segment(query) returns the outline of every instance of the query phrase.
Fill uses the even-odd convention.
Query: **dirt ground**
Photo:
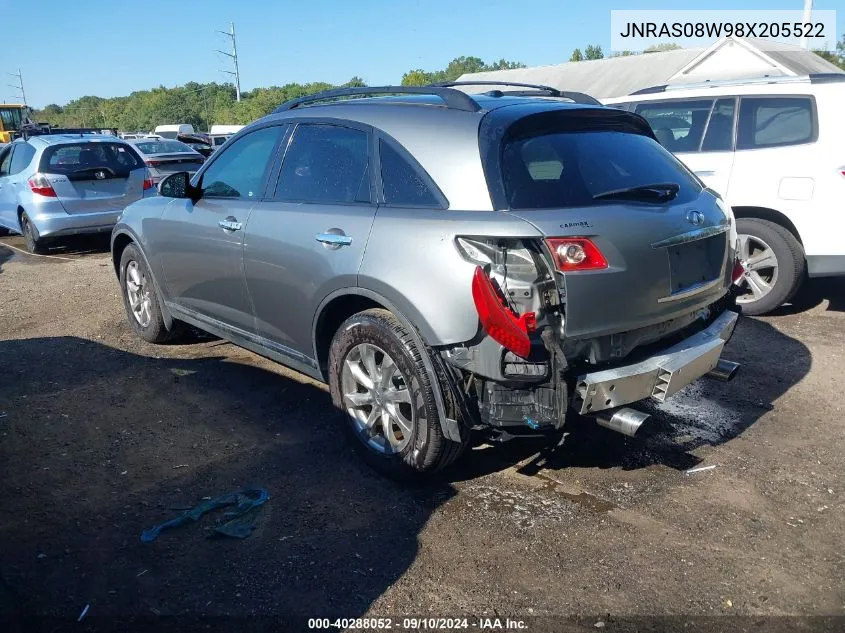
[[[835,280],[814,281],[793,305],[768,318],[743,319],[724,357],[744,363],[740,375],[730,384],[701,380],[656,410],[640,438],[630,439],[590,424],[573,425],[564,446],[550,452],[535,441],[476,447],[439,481],[413,490],[387,481],[362,466],[336,424],[324,386],[217,339],[197,336],[182,345],[156,346],[142,343],[129,332],[108,252],[102,242],[75,244],[49,258],[20,254],[20,238],[0,239],[0,619],[6,630],[201,630],[306,630],[308,617],[388,617],[401,629],[404,616],[471,617],[470,628],[480,628],[478,617],[511,617],[552,630],[690,630],[691,616],[746,616],[702,619],[719,629],[742,620],[753,630],[775,630],[789,622],[804,630],[845,630],[845,567],[843,377],[845,370],[845,283]],[[208,539],[214,519],[164,533],[153,544],[140,542],[141,531],[206,498],[249,485],[266,486],[271,496],[250,539]],[[801,620],[775,616],[829,616]],[[695,466],[715,467],[686,475]]]

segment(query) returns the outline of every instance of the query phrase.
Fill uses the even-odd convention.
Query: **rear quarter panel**
[[[469,341],[479,332],[479,321],[471,293],[471,280],[475,265],[462,259],[455,245],[456,236],[540,237],[539,231],[523,220],[501,212],[440,210],[432,209],[379,207],[359,274],[359,286],[383,296],[415,324],[429,345],[446,345]]]

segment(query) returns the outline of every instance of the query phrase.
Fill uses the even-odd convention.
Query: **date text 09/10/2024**
[[[522,620],[506,618],[421,618],[407,617],[402,619],[384,618],[340,618],[336,619],[322,618],[312,618],[308,620],[308,629],[361,630],[439,630],[527,630],[527,624]]]

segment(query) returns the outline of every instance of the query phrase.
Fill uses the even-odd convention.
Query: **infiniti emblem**
[[[702,224],[705,220],[703,213],[697,210],[690,210],[686,216],[687,221],[692,224],[697,226]]]
[[[101,171],[97,171],[96,173],[95,171],[95,178],[99,180],[103,180],[106,176],[105,172]]]

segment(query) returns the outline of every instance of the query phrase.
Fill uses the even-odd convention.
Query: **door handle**
[[[237,231],[242,229],[242,223],[238,222],[237,219],[232,216],[230,216],[223,220],[219,221],[218,224],[221,228],[227,231]]]
[[[337,248],[350,245],[352,242],[352,237],[346,235],[333,233],[320,233],[315,236],[315,240],[327,246]]]

